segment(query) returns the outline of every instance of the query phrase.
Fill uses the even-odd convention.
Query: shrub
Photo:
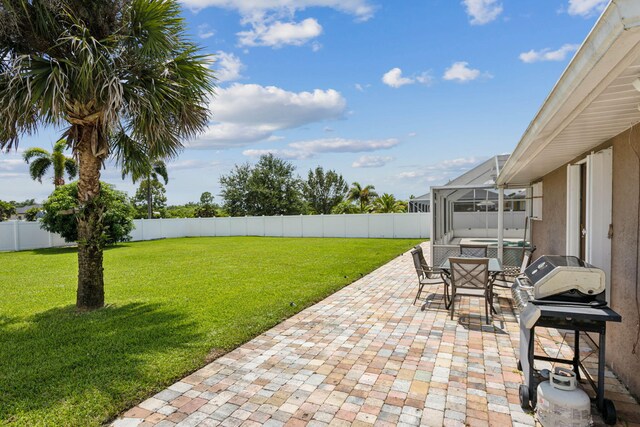
[[[45,212],[42,218],[42,228],[48,231],[58,233],[68,242],[76,242],[78,238],[78,222],[77,217],[80,212],[78,208],[78,193],[77,182],[58,187],[44,203],[43,207]],[[130,240],[129,234],[133,228],[134,209],[125,193],[116,190],[110,185],[103,182],[101,186],[101,191],[96,203],[101,205],[103,218],[102,244],[112,244]]]
[[[10,203],[0,200],[0,222],[4,221],[10,218],[16,211],[14,206]]]
[[[28,221],[33,222],[37,220],[38,216],[38,214],[43,210],[37,207],[34,207],[29,209],[25,212],[25,217],[26,221]]]

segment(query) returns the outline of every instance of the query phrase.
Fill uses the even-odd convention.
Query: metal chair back
[[[486,289],[489,285],[489,272],[488,267],[489,259],[485,258],[449,258],[450,265],[451,279],[452,286],[456,288],[479,289]]]
[[[463,256],[471,257],[486,258],[488,250],[488,245],[484,244],[460,244],[460,255]]]
[[[427,271],[423,266],[420,259],[420,254],[418,250],[414,248],[411,252],[411,254],[416,272],[417,275],[419,280],[420,281],[427,278]]]

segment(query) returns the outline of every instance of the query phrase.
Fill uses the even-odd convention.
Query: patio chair
[[[488,245],[484,244],[460,244],[460,255],[464,257],[469,257],[486,258],[488,250]]]
[[[489,318],[491,315],[490,307],[492,295],[492,286],[489,279],[488,258],[449,258],[450,268],[451,296],[450,308],[452,320],[455,309],[455,299],[458,295],[483,298],[485,302],[486,323],[490,325]]]
[[[413,302],[414,305],[419,298],[425,286],[430,285],[438,285],[442,283],[444,284],[444,293],[445,307],[448,308],[449,301],[448,290],[448,283],[442,271],[441,270],[430,267],[427,263],[422,252],[422,248],[416,248],[411,251],[411,254],[418,279],[418,290]]]
[[[515,280],[515,278],[523,274],[525,270],[528,266],[530,262],[533,251],[535,251],[535,247],[533,247],[532,250],[525,250],[523,256],[522,262],[520,266],[505,266],[502,273],[499,273],[496,277],[493,285],[502,288],[506,288],[510,289]]]

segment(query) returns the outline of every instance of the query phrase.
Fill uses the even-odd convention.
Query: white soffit
[[[633,88],[632,82],[640,76],[640,0],[613,0],[606,9],[529,126],[497,180],[497,185],[514,185],[531,183],[575,158],[614,137],[640,121],[640,93]]]

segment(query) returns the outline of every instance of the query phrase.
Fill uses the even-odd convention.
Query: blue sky
[[[318,165],[340,172],[346,180],[375,185],[378,192],[388,192],[402,198],[429,192],[429,186],[443,183],[492,155],[511,152],[525,129],[608,1],[602,0],[181,0],[190,33],[212,59],[219,81],[216,97],[211,100],[213,119],[206,133],[187,144],[179,159],[170,164],[170,181],[166,188],[169,203],[195,202],[203,191],[211,191],[219,199],[219,177],[229,172],[236,163],[255,162],[261,153],[272,152],[293,162],[302,177]],[[30,180],[19,153],[0,154],[0,200],[45,199],[53,187],[48,180],[42,184]],[[21,149],[32,146],[51,147],[58,133],[51,128],[21,141]],[[102,177],[132,195],[136,188],[109,165]]]

